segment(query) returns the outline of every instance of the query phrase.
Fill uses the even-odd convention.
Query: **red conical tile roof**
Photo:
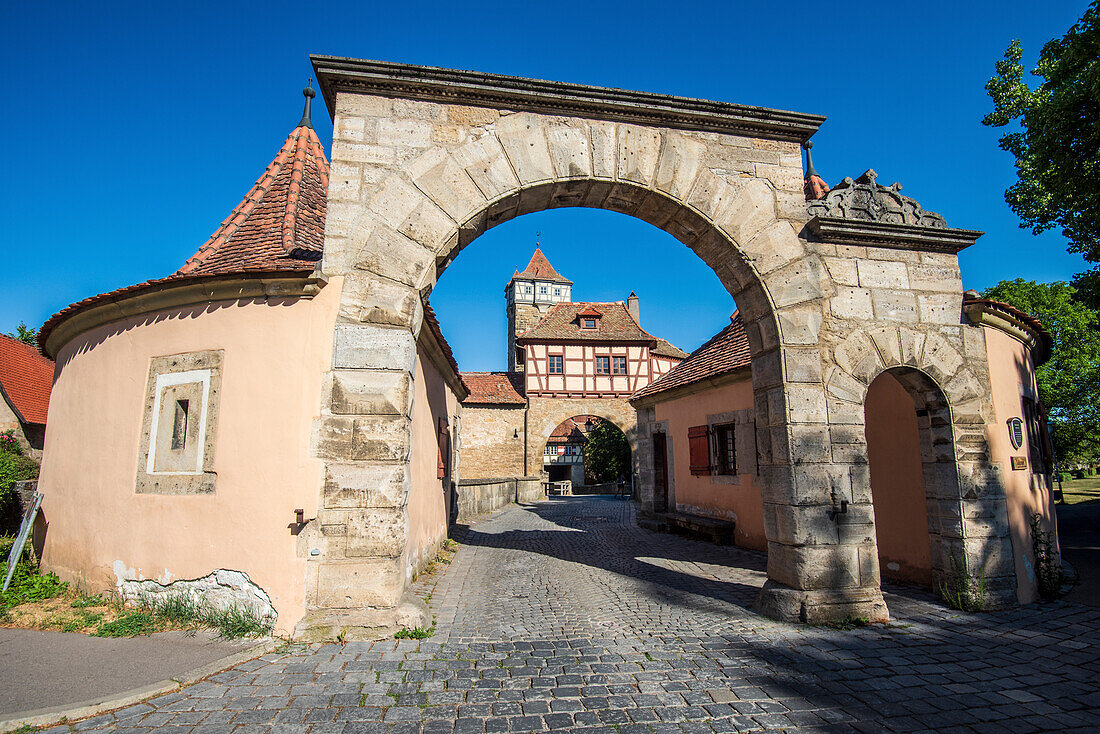
[[[290,134],[278,154],[251,190],[204,245],[177,271],[177,275],[216,275],[251,271],[310,270],[321,257],[323,249],[329,165],[322,145],[306,116]]]
[[[542,252],[540,248],[536,247],[531,259],[525,270],[513,276],[513,279],[517,278],[534,279],[564,283],[572,285],[572,281],[565,278],[556,271]]]

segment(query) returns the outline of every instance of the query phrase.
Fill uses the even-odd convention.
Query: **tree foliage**
[[[1019,279],[1011,281],[1003,281],[984,292],[984,297],[1010,304],[1039,319],[1053,337],[1052,357],[1035,371],[1040,399],[1047,410],[1055,451],[1061,463],[1085,461],[1100,457],[1100,314],[1080,299],[1074,287],[1064,282],[1042,283]]]
[[[1064,37],[1049,41],[1043,48],[1037,64],[1030,74],[1043,80],[1034,90],[1025,82],[1020,41],[1015,39],[1009,46],[986,87],[995,107],[982,121],[986,126],[1003,127],[1018,123],[1000,139],[1000,148],[1015,155],[1018,181],[1004,193],[1007,202],[1022,220],[1021,225],[1039,233],[1060,225],[1072,251],[1081,252],[1088,261],[1100,262],[1100,0],[1095,0]]]
[[[631,470],[630,446],[624,434],[610,422],[600,421],[587,434],[587,441],[585,445],[585,466],[586,482],[595,484],[614,481],[621,477],[630,477]]]
[[[15,332],[8,332],[6,335],[29,345],[35,345],[37,340],[38,330],[27,326],[25,322],[20,322]]]

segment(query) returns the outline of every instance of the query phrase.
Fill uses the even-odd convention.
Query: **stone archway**
[[[760,469],[769,546],[768,581],[759,603],[767,615],[811,621],[849,616],[878,616],[882,605],[872,543],[838,540],[824,517],[837,493],[858,497],[867,462],[851,438],[845,405],[825,389],[844,382],[832,348],[845,335],[863,334],[876,322],[871,303],[897,296],[899,283],[888,281],[893,268],[928,282],[916,289],[900,286],[903,303],[892,317],[920,322],[920,333],[949,332],[942,305],[961,296],[955,254],[882,251],[876,269],[862,266],[866,247],[827,243],[858,235],[812,220],[803,196],[800,143],[810,137],[824,118],[791,112],[465,72],[314,56],[320,85],[335,121],[323,272],[343,289],[329,382],[349,401],[324,404],[315,433],[315,453],[327,463],[320,523],[364,554],[343,553],[335,542],[310,567],[307,627],[334,615],[392,618],[406,584],[407,491],[410,432],[406,403],[425,296],[458,252],[488,228],[521,214],[562,206],[598,207],[635,216],[673,234],[711,267],[738,304],[750,340]],[[641,442],[642,509],[652,505],[652,462]],[[934,316],[924,323],[916,305],[920,288]],[[957,313],[947,340],[962,350]],[[816,242],[801,234],[808,223],[818,223]],[[356,497],[353,508],[328,499]]]

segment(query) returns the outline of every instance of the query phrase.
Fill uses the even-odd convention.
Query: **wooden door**
[[[654,512],[661,513],[668,512],[668,484],[666,438],[665,433],[654,433],[652,437],[653,443],[654,483]]]

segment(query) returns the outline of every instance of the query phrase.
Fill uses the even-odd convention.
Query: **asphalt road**
[[[255,640],[233,641],[221,640],[208,633],[191,635],[181,632],[165,632],[138,638],[97,638],[75,633],[46,632],[17,629],[0,629],[0,719],[8,718],[13,714],[91,702],[179,676],[255,645]]]
[[[1100,502],[1088,502],[1072,505],[1057,505],[1060,546],[1063,558],[1071,564],[1079,574],[1079,582],[1067,597],[1068,600],[1092,606],[1100,606]]]

